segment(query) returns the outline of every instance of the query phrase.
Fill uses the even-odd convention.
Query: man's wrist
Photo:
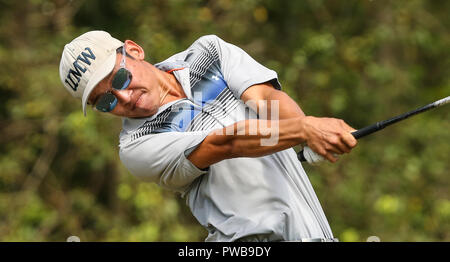
[[[300,144],[305,143],[307,142],[308,138],[308,126],[309,126],[308,122],[310,121],[311,117],[309,116],[301,116],[303,117],[299,117],[295,120],[298,122],[294,125],[297,129],[297,135],[300,142]]]

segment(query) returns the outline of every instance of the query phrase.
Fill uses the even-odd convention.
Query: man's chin
[[[145,118],[150,117],[157,113],[158,110],[157,109],[155,110],[144,109],[136,108],[136,112],[127,117],[132,118]]]

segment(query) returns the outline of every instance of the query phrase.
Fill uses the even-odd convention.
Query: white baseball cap
[[[82,111],[86,117],[86,106],[88,98],[94,87],[112,71],[115,65],[116,59],[116,49],[124,45],[124,43],[114,38],[108,33],[104,31],[91,31],[81,35],[65,45],[61,58],[59,71],[61,80],[64,86],[74,97],[82,99]]]

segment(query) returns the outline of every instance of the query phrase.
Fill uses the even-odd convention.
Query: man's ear
[[[127,40],[125,41],[126,51],[127,53],[137,60],[144,60],[145,56],[145,52],[144,52],[143,48],[133,41],[131,40]]]

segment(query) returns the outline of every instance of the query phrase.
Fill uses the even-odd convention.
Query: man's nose
[[[118,100],[118,102],[124,104],[130,101],[131,95],[132,90],[126,89],[120,90],[112,88],[111,91],[112,94],[115,95]]]

